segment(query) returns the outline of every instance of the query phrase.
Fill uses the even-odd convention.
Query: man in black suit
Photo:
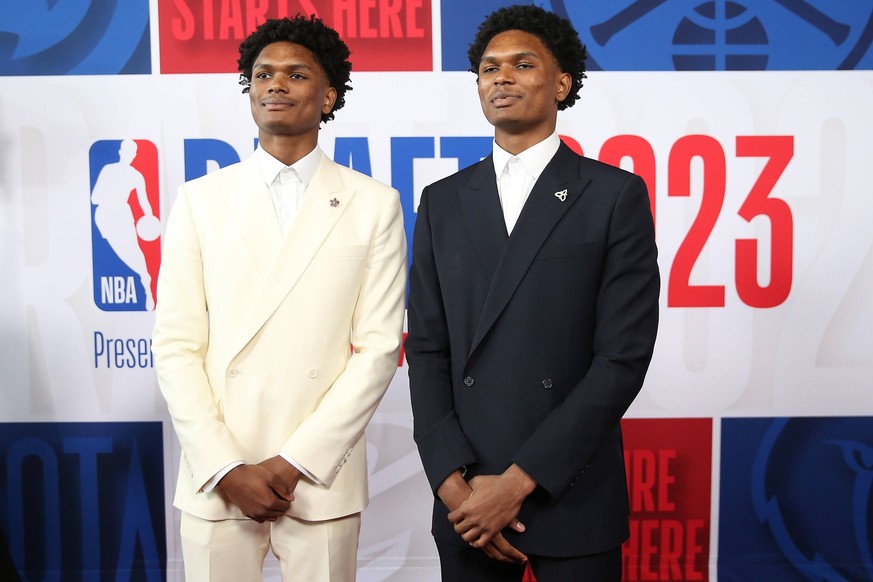
[[[520,581],[528,561],[539,582],[618,581],[621,577],[621,544],[628,536],[628,508],[620,420],[642,386],[657,332],[659,280],[653,222],[646,187],[637,175],[579,156],[561,143],[556,132],[557,113],[576,102],[584,75],[585,50],[570,22],[532,5],[499,9],[484,20],[468,52],[484,115],[495,128],[493,155],[423,190],[414,235],[406,345],[416,440],[428,480],[436,494],[433,525],[444,580]]]

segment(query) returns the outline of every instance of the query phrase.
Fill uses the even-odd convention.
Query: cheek
[[[303,90],[298,94],[298,98],[302,103],[313,104],[317,103],[319,107],[323,104],[323,101],[319,101],[320,96],[317,91],[309,90]]]
[[[484,109],[488,103],[487,94],[487,90],[479,86],[477,89],[478,96],[481,104]]]

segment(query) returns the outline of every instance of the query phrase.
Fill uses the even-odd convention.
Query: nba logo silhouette
[[[160,199],[157,148],[151,141],[125,139],[94,142],[89,152],[90,168],[93,287],[95,304],[104,311],[152,311],[155,305],[157,276],[160,263]]]

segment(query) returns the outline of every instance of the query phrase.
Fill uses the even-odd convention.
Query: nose
[[[287,78],[280,74],[275,74],[270,78],[270,82],[268,88],[268,92],[272,93],[275,92],[287,92]]]
[[[494,82],[497,85],[511,84],[514,83],[514,78],[513,73],[514,69],[510,66],[500,66],[498,73],[495,77]]]

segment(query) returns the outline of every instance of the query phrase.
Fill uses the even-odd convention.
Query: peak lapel
[[[563,144],[549,163],[533,188],[523,208],[518,220],[498,262],[470,350],[471,356],[505,308],[543,244],[548,238],[554,227],[581,196],[590,179],[580,175],[578,156]]]
[[[253,156],[242,163],[239,170],[230,180],[224,195],[230,216],[234,218],[241,237],[257,270],[265,277],[270,269],[282,239],[282,234],[276,216],[269,188],[264,183],[256,162]]]
[[[482,161],[466,185],[459,187],[459,203],[466,228],[476,254],[489,280],[493,280],[493,275],[508,238],[499,198],[492,158],[489,156]]]
[[[337,165],[325,156],[312,182],[307,189],[300,208],[290,229],[280,247],[253,304],[250,314],[242,331],[236,353],[244,347],[275,311],[304,273],[324,241],[347,209],[354,195],[354,191],[345,189]]]

